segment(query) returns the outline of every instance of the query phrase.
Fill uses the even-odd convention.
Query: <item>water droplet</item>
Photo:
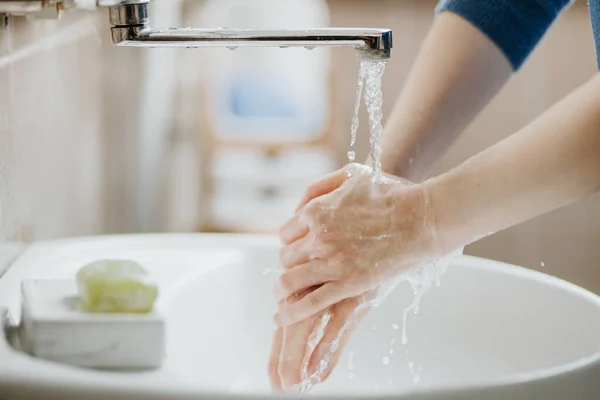
[[[350,162],[353,162],[355,159],[355,151],[353,150],[349,150],[351,151],[348,151],[347,155]]]
[[[419,310],[419,306],[417,305],[415,305],[414,310],[413,309],[414,314],[418,314]]]
[[[413,381],[415,384],[419,382],[420,381],[420,377],[419,375],[415,375],[413,379]]]
[[[441,284],[441,281],[439,277],[438,276],[435,280],[435,284],[438,288]]]
[[[543,262],[541,262],[540,265],[541,267],[545,267],[545,263]]]
[[[390,356],[393,355],[394,350],[392,347],[389,352]]]
[[[235,50],[239,47],[235,46],[228,46],[226,47],[230,50]]]
[[[373,331],[376,330],[376,325],[373,325],[372,328]]]
[[[408,364],[409,370],[410,368],[411,373],[414,373],[414,362],[410,361]]]
[[[354,378],[354,374],[353,373],[349,373],[348,375],[348,379],[350,379],[350,380]]]
[[[352,177],[352,172],[349,170],[348,169],[345,173],[345,176],[349,178]]]
[[[386,356],[382,358],[382,362],[384,365],[388,365],[390,361],[390,358]]]
[[[392,328],[396,330],[400,329],[398,328],[400,327],[396,324],[392,324]]]
[[[305,46],[305,49],[308,50],[314,50],[315,48],[315,46]]]

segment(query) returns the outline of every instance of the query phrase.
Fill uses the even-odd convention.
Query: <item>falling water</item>
[[[382,61],[363,61],[362,64],[364,65],[366,85],[364,98],[369,117],[370,144],[371,150],[371,160],[373,164],[372,182],[380,182],[382,170],[380,157],[381,153],[381,138],[383,133],[382,120],[383,116],[382,109],[383,104],[382,79],[385,69],[386,63]]]
[[[354,311],[353,316],[348,319],[335,339],[331,342],[329,350],[319,362],[317,369],[312,375],[308,374],[308,360],[303,364],[302,373],[302,381],[289,390],[298,394],[304,394],[310,391],[314,386],[322,381],[322,377],[326,370],[333,356],[339,347],[341,339],[353,324],[358,324],[357,314],[366,308],[379,306],[396,287],[400,282],[407,281],[410,285],[415,296],[413,302],[403,311],[402,344],[406,344],[408,340],[406,328],[409,311],[418,312],[420,300],[430,290],[433,285],[439,286],[440,277],[445,273],[451,260],[462,254],[462,248],[457,251],[434,261],[413,267],[405,273],[391,280],[380,286],[378,295],[375,299],[367,301],[364,295],[360,304]],[[385,70],[385,62],[379,61],[362,61],[359,72],[354,111],[351,128],[351,149],[347,154],[351,163],[355,157],[354,147],[358,125],[358,116],[362,91],[365,85],[364,97],[369,117],[371,156],[373,167],[371,179],[374,185],[382,181],[381,150],[381,138],[383,133],[382,120],[382,107],[383,103],[382,84],[382,77]],[[319,326],[307,344],[310,350],[314,349],[321,339],[331,317],[331,313],[325,313],[321,318]],[[382,358],[383,364],[388,364],[393,353],[393,347],[389,355]],[[414,381],[418,381],[419,377],[415,374]],[[414,366],[409,368],[414,371]]]
[[[351,134],[350,149],[348,152],[348,158],[350,162],[355,162],[355,150],[354,148],[356,140],[357,132],[359,125],[359,114],[361,99],[364,83],[365,71],[368,64],[364,62],[361,62],[359,70],[356,92],[355,102],[354,109],[354,114],[352,119],[351,128]]]

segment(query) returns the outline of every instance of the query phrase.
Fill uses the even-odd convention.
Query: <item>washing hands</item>
[[[281,229],[280,235],[283,245],[280,255],[280,261],[284,271],[279,278],[277,293],[278,300],[282,300],[274,323],[283,326],[289,326],[308,318],[343,300],[360,295],[411,267],[442,255],[438,245],[426,191],[422,185],[409,184],[390,175],[383,176],[380,183],[374,187],[371,182],[371,172],[369,167],[353,164],[312,185],[308,192],[317,194],[303,206]],[[315,288],[296,302],[284,301],[311,288]]]
[[[359,313],[355,310],[375,297],[379,285],[418,264],[438,258],[443,254],[437,240],[434,220],[425,186],[408,182],[385,174],[373,185],[371,168],[360,164],[350,164],[310,185],[295,214],[281,229],[280,236],[283,246],[280,253],[280,260],[283,271],[274,290],[279,305],[274,320],[278,327],[274,337],[269,371],[273,388],[287,388],[319,372],[321,381],[327,378],[339,360],[343,348],[361,318],[366,314],[367,308],[361,307]],[[319,370],[320,364],[345,325],[346,329],[324,370]],[[324,314],[330,316],[322,337],[316,345],[310,340],[318,328]]]

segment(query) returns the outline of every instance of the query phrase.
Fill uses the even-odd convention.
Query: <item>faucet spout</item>
[[[110,7],[110,17],[112,42],[119,46],[156,47],[227,47],[231,48],[244,47],[303,47],[307,48],[348,46],[355,48],[359,59],[376,60],[385,60],[390,58],[392,45],[392,31],[388,29],[338,28],[307,29],[303,30],[293,29],[206,29],[179,28],[157,29],[151,28],[147,10],[147,2],[142,0],[131,4],[126,4]]]

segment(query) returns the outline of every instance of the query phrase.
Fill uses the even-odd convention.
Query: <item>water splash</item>
[[[389,281],[380,287],[379,295],[368,302],[363,296],[363,301],[356,307],[352,315],[346,322],[335,339],[331,342],[330,349],[320,361],[317,370],[312,374],[308,376],[306,368],[303,368],[302,382],[290,388],[291,392],[299,395],[308,393],[314,386],[320,383],[329,363],[338,349],[340,341],[352,325],[358,325],[357,315],[366,308],[378,307],[401,282],[408,281],[415,295],[414,299],[410,306],[404,310],[402,344],[406,344],[408,340],[406,330],[408,312],[417,308],[422,297],[432,288],[434,282],[446,272],[451,261],[462,254],[462,248],[436,260],[416,266],[405,273]],[[324,330],[331,317],[330,313],[321,317],[320,330]],[[384,364],[389,363],[389,357],[385,356],[383,360]],[[317,345],[309,340],[311,350]]]
[[[409,350],[407,348],[405,352],[407,362],[407,366],[412,377],[412,381],[416,384],[420,381],[420,373],[421,373],[423,369],[423,365],[419,365],[419,367],[417,370],[415,363],[411,358],[409,354]]]
[[[331,313],[327,312],[322,317],[320,320],[318,329],[312,333],[308,340],[307,345],[309,349],[309,356],[322,339],[324,335],[327,326],[331,318]],[[303,361],[302,370],[302,375],[303,381],[308,375],[308,369],[310,357],[306,357]]]
[[[271,275],[269,274],[275,275],[277,276],[281,274],[282,272],[280,268],[264,268],[262,272],[263,275]]]

